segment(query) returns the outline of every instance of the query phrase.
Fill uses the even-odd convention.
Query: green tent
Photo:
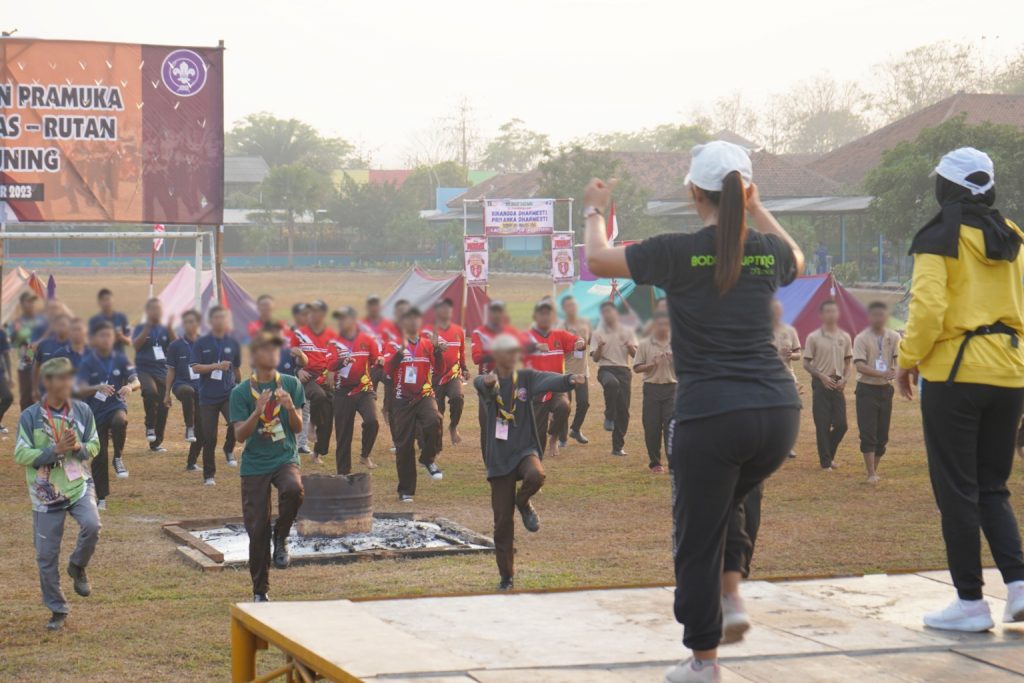
[[[613,291],[616,292],[614,299],[620,311],[625,315],[635,314],[637,325],[645,322],[652,317],[657,299],[664,297],[664,292],[658,288],[645,285],[637,285],[632,279],[612,279],[580,280],[559,294],[557,298],[559,302],[565,297],[571,295],[577,300],[579,308],[579,315],[596,324],[599,318],[601,304],[613,296]]]

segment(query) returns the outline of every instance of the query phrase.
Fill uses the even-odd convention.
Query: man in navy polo
[[[220,416],[228,423],[229,417],[229,400],[232,389],[240,379],[241,352],[237,341],[230,335],[228,311],[220,306],[212,306],[208,314],[211,331],[197,340],[192,348],[191,367],[199,376],[198,409],[203,441],[203,463],[204,485],[211,486],[215,484],[214,476],[216,472],[215,453]],[[227,464],[231,467],[237,467],[237,462],[231,452],[226,452]]]
[[[167,356],[171,342],[176,338],[171,328],[173,320],[166,326],[162,325],[163,315],[162,305],[159,299],[153,298],[146,302],[144,322],[135,326],[132,335],[132,344],[135,350],[135,364],[142,390],[146,435],[150,450],[156,453],[167,452],[161,445],[164,437],[168,413],[164,394],[167,369]]]

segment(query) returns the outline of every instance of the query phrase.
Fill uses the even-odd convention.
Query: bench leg
[[[235,619],[231,620],[232,660],[232,683],[247,683],[255,678],[256,666],[256,652],[258,644],[256,636],[247,630],[242,623]]]

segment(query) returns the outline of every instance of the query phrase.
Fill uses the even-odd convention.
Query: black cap
[[[435,309],[444,306],[453,307],[454,303],[452,299],[448,297],[439,300],[435,302],[434,307]]]
[[[350,306],[341,306],[333,311],[332,315],[334,319],[339,319],[345,317],[350,317],[355,318],[357,314],[355,310]]]
[[[365,304],[379,304],[381,301],[380,295],[372,294],[367,297]]]
[[[415,316],[416,317],[422,317],[422,312],[418,307],[414,306],[410,306],[402,315],[402,319]]]
[[[328,310],[328,306],[325,301],[318,299],[309,304],[310,308],[318,310],[325,312]]]
[[[554,310],[554,305],[553,301],[549,298],[543,298],[535,304],[534,308],[534,312],[546,309],[550,310]]]
[[[297,303],[292,306],[291,310],[293,317],[303,312],[308,309],[309,305],[306,303]]]
[[[273,330],[265,329],[260,331],[251,338],[249,346],[250,350],[254,351],[269,345],[279,347],[283,346],[285,343],[283,336],[278,332]]]
[[[495,311],[505,311],[506,305],[504,301],[498,300],[492,300],[488,305],[488,310]]]

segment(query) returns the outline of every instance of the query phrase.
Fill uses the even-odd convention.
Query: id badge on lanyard
[[[509,424],[506,420],[499,418],[496,423],[495,439],[504,441],[508,439],[509,433]]]
[[[417,381],[417,375],[418,375],[416,366],[414,364],[410,364],[405,367],[404,374],[404,383],[409,384],[415,384]]]
[[[153,350],[154,360],[165,360],[166,358],[163,348],[159,345],[153,345]]]

